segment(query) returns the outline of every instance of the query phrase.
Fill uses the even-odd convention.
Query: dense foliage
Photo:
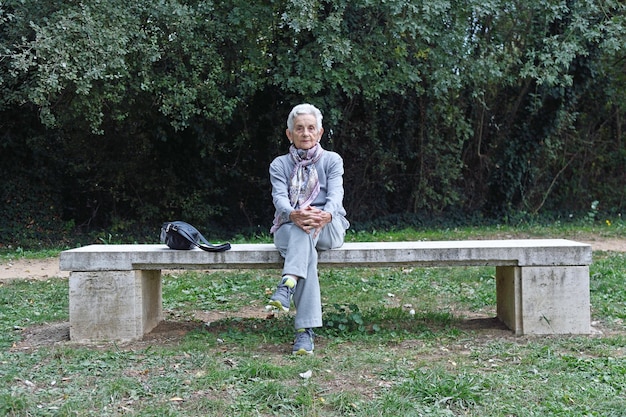
[[[429,216],[446,213],[494,218],[520,213],[587,211],[594,200],[606,210],[624,210],[626,146],[624,127],[626,111],[626,5],[619,0],[519,1],[489,0],[452,1],[290,0],[212,2],[201,0],[81,0],[4,0],[0,2],[0,160],[0,230],[3,244],[55,240],[81,230],[150,236],[162,221],[182,218],[206,230],[267,232],[272,215],[267,168],[272,158],[286,151],[285,118],[292,105],[311,101],[323,110],[326,133],[322,145],[341,153],[345,161],[346,204],[351,220],[357,224],[389,216]]]

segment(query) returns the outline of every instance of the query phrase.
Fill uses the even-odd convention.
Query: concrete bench
[[[591,333],[590,320],[589,268],[592,261],[592,250],[590,245],[562,239],[526,239],[520,240],[435,241],[347,243],[341,248],[320,253],[319,261],[320,267],[466,266],[496,266],[497,317],[518,335],[533,334],[587,334]],[[70,271],[69,285],[70,335],[72,341],[89,342],[107,340],[128,341],[140,339],[162,320],[161,269],[281,269],[283,261],[273,244],[233,244],[231,251],[212,253],[199,250],[181,251],[172,250],[163,245],[92,245],[62,252],[60,256],[60,270]]]

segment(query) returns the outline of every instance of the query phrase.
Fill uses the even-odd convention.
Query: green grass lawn
[[[133,344],[85,346],[62,341],[30,345],[23,343],[27,333],[68,322],[68,282],[64,278],[41,281],[13,281],[0,285],[0,416],[455,416],[626,416],[626,319],[625,253],[595,252],[591,272],[592,321],[597,332],[589,336],[516,337],[495,319],[495,269],[485,267],[348,269],[320,270],[326,327],[319,329],[314,357],[294,357],[289,353],[293,333],[291,315],[272,316],[264,311],[267,291],[275,287],[279,271],[215,272],[211,273],[189,272],[164,276],[163,298],[167,319],[163,331]],[[416,239],[409,230],[368,236],[371,240]],[[463,239],[478,235],[467,231],[450,231]],[[434,233],[424,239],[451,238]],[[480,230],[480,236],[501,232]],[[544,237],[536,230],[528,235]]]

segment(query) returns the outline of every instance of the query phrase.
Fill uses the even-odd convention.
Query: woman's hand
[[[304,208],[295,210],[291,212],[290,217],[291,221],[307,233],[314,231],[313,237],[315,238],[326,224],[330,223],[332,219],[332,215],[329,213],[313,207],[308,206]]]

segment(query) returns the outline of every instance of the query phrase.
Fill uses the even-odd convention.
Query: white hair
[[[287,126],[288,130],[293,132],[294,126],[294,119],[301,115],[312,115],[316,118],[317,126],[318,130],[322,129],[322,121],[323,117],[321,111],[313,105],[306,103],[295,106],[291,111],[287,119]]]

